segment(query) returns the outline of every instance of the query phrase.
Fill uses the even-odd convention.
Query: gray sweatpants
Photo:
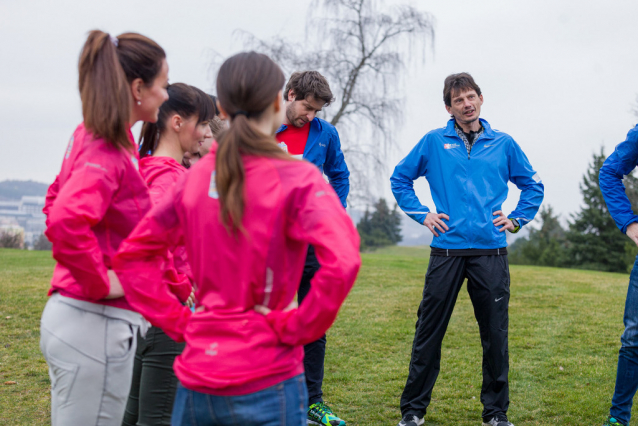
[[[130,388],[137,333],[140,328],[145,335],[146,323],[140,315],[132,311],[77,300],[54,293],[47,303],[42,316],[40,347],[48,364],[51,381],[51,422],[53,426],[64,426],[121,425]]]

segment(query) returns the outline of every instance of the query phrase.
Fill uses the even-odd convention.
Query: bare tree
[[[21,233],[8,229],[0,229],[0,248],[21,248],[23,243],[23,237]]]
[[[337,100],[323,112],[323,118],[338,128],[346,160],[351,172],[351,190],[348,203],[352,205],[372,204],[379,194],[390,153],[396,146],[392,138],[403,118],[401,90],[407,65],[416,58],[424,62],[427,45],[434,40],[434,17],[409,5],[386,7],[383,2],[375,0],[315,0],[311,5],[306,27],[311,29],[306,36],[306,44],[294,43],[282,37],[267,41],[260,40],[248,33],[241,33],[246,46],[267,54],[280,64],[288,75],[297,70],[317,70],[327,77]]]

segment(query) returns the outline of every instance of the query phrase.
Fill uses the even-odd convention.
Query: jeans
[[[179,384],[172,417],[172,426],[244,426],[248,425],[261,426],[305,426],[307,417],[307,394],[304,375],[301,374],[271,387],[251,394],[236,396],[216,396],[189,390]]]
[[[134,365],[130,392],[122,426],[169,426],[171,422],[171,415],[178,381],[173,370],[174,359],[184,350],[185,343],[176,343],[158,327],[150,327],[145,338],[139,336]]]
[[[624,323],[625,329],[621,338],[621,348],[619,352],[616,383],[614,394],[612,400],[612,407],[610,411],[610,415],[622,423],[628,425],[631,417],[631,411],[633,398],[638,388],[638,258],[637,258],[632,270],[630,277],[624,313]]]
[[[424,417],[431,400],[432,391],[440,371],[441,347],[458,295],[464,280],[468,280],[467,289],[474,308],[475,317],[478,323],[483,351],[481,401],[484,406],[482,416],[485,422],[498,414],[505,414],[509,406],[509,393],[508,376],[509,368],[508,345],[508,306],[510,295],[510,279],[507,255],[487,255],[483,256],[453,257],[431,256],[425,279],[423,297],[418,310],[408,378],[401,399],[401,407],[402,417],[409,414]]]

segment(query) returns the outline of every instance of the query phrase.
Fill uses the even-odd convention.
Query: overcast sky
[[[638,0],[594,1],[498,1],[444,0],[408,2],[422,10],[430,12],[436,19],[434,48],[427,53],[425,63],[417,62],[410,68],[405,91],[404,125],[394,133],[400,148],[388,169],[388,177],[395,165],[428,130],[444,126],[448,118],[442,102],[442,82],[448,74],[468,70],[474,77],[485,95],[482,116],[495,128],[514,136],[544,180],[547,202],[565,217],[577,210],[581,200],[578,185],[594,151],[603,146],[608,155],[638,121],[633,111],[638,93],[638,39],[635,20],[638,15]],[[234,30],[246,30],[263,39],[278,35],[303,42],[308,2],[296,0],[180,1],[103,0],[99,2],[60,0],[0,0],[0,179],[28,179],[51,183],[58,171],[68,138],[82,118],[77,87],[77,60],[87,32],[95,27],[115,34],[133,30],[153,38],[167,50],[170,81],[188,83],[210,91],[214,78],[209,68],[213,51],[227,57],[243,48]],[[433,207],[426,183],[415,185],[423,203]],[[517,192],[513,190],[504,208],[510,212],[517,202]],[[390,197],[389,181],[383,193]],[[386,6],[404,1],[385,1]]]

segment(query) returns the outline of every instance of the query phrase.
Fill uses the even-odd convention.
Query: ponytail
[[[79,65],[79,88],[85,127],[97,136],[105,139],[117,148],[132,149],[133,145],[129,137],[132,106],[133,102],[130,85],[136,78],[141,78],[146,85],[150,86],[160,70],[166,56],[164,50],[152,40],[139,34],[131,33],[122,34],[116,38],[98,30],[93,30],[89,34],[80,56]]]
[[[131,148],[128,123],[130,119],[132,103],[132,97],[126,76],[117,56],[116,47],[109,34],[95,30],[90,32],[80,57],[79,66],[79,87],[85,126],[96,135],[105,139],[117,147]]]
[[[234,232],[239,231],[244,232],[242,222],[245,206],[244,194],[245,172],[242,156],[249,155],[291,160],[290,156],[280,149],[274,136],[264,134],[251,123],[249,117],[258,118],[277,97],[285,82],[283,73],[277,64],[265,55],[254,52],[244,52],[236,55],[227,60],[221,67],[218,74],[217,87],[219,102],[231,118],[230,127],[220,136],[216,157],[215,182],[219,196],[221,220],[224,226]]]
[[[139,145],[140,145],[139,152],[140,158],[143,158],[154,153],[157,148],[158,143],[160,135],[160,131],[158,123],[144,122],[141,132],[140,136]]]

